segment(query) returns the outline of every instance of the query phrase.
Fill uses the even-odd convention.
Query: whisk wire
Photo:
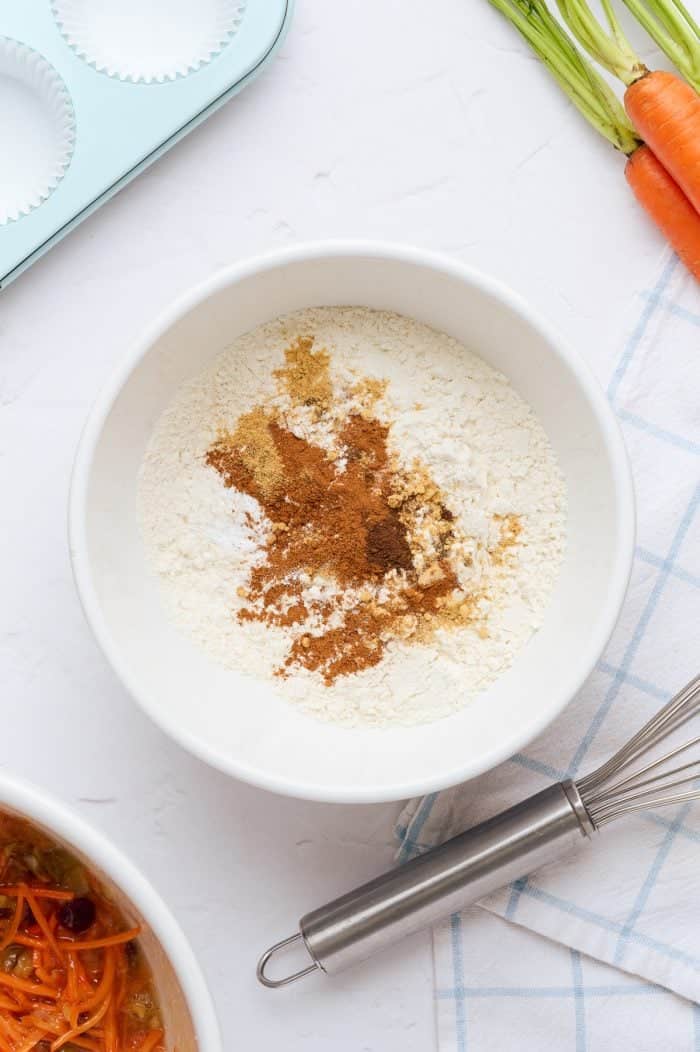
[[[640,770],[610,785],[607,790],[608,793],[616,793],[631,783],[640,786],[667,776],[667,772],[662,772],[645,781],[637,781],[642,776],[662,766],[669,761],[679,756],[700,743],[700,735],[684,745],[672,750],[641,768]],[[691,767],[700,765],[700,758],[676,769],[676,773]]]
[[[700,675],[698,675],[664,706],[623,746],[605,763],[576,783],[583,802],[594,824],[598,826],[629,813],[660,806],[679,803],[700,798],[700,758],[673,767],[673,762],[683,755],[700,746],[700,734],[639,766],[634,765],[700,713]],[[679,793],[681,787],[695,782],[695,788]]]

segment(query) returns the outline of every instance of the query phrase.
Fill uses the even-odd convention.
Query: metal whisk
[[[609,760],[597,770],[576,783],[579,793],[593,824],[597,829],[611,821],[630,813],[700,798],[700,785],[680,792],[681,787],[693,785],[700,776],[700,735],[678,745],[640,768],[634,766],[640,758],[649,754],[700,712],[700,676],[696,676],[627,743]],[[676,759],[694,749],[698,757],[680,766],[674,766]]]
[[[700,676],[695,677],[602,767],[577,781],[559,782],[457,837],[301,918],[297,933],[268,949],[258,962],[257,975],[262,984],[276,989],[317,970],[333,974],[366,958],[404,936],[429,925],[566,853],[592,837],[603,825],[629,814],[700,798],[700,735],[683,741],[677,733],[700,712]],[[302,943],[311,961],[291,975],[270,979],[266,970],[273,955],[295,943]]]

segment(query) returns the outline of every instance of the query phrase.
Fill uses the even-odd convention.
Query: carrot
[[[640,134],[684,192],[696,210],[700,211],[700,96],[693,88],[671,72],[658,70],[644,74],[627,88],[624,99],[626,111]]]
[[[153,1052],[163,1039],[164,1034],[163,1030],[152,1030],[147,1036],[140,1046],[138,1052]]]
[[[25,902],[24,895],[20,892],[17,896],[14,913],[12,919],[0,944],[0,951],[3,950],[12,943],[17,933],[24,914],[24,904]]]
[[[30,886],[26,884],[21,884],[17,885],[0,885],[0,894],[12,897],[25,894],[29,890],[35,897],[59,901],[71,901],[76,897],[74,892],[57,889],[46,888],[42,886]]]
[[[103,973],[99,983],[90,997],[80,1003],[77,1007],[79,1013],[91,1010],[101,1003],[106,997],[110,996],[114,982],[116,969],[115,962],[115,956],[113,951],[107,950],[105,956],[105,960]]]
[[[640,203],[695,276],[700,280],[700,220],[692,204],[671,176],[641,141],[619,101],[608,85],[584,57],[561,25],[551,14],[545,0],[490,0],[528,42],[587,121],[617,149],[627,157],[626,178]],[[617,38],[611,40],[594,19],[589,20],[585,0],[558,0],[563,14],[586,49],[604,51],[607,68],[620,74],[622,66],[628,71],[630,84],[640,76],[643,69]],[[601,0],[607,13],[609,0]],[[653,0],[660,4],[674,0]]]
[[[164,1052],[161,1031],[151,1033],[129,1008],[128,1000],[144,992],[150,1004],[154,994],[147,966],[129,954],[129,943],[141,933],[138,926],[125,930],[122,917],[96,884],[89,889],[96,915],[90,925],[75,933],[73,923],[64,923],[63,905],[76,898],[75,894],[62,888],[35,884],[29,872],[25,879],[0,883],[0,902],[14,910],[2,909],[6,916],[0,923],[0,951],[9,945],[22,948],[16,974],[9,966],[15,959],[7,957],[8,972],[0,967],[0,1052],[36,1052],[37,1047],[52,1052],[67,1052],[67,1045],[79,1052],[137,1052],[145,1043],[147,1052]]]
[[[72,951],[100,949],[124,944],[131,941],[141,933],[141,927],[135,927],[126,931],[112,935],[88,940],[78,940],[59,936],[55,940],[59,948]],[[18,944],[29,947],[43,947],[45,943],[43,939],[35,935],[28,935],[21,933],[12,939]]]
[[[117,1020],[114,998],[110,998],[108,1011],[105,1018],[104,1031],[104,1042],[105,1052],[118,1052]]]
[[[109,1006],[109,1000],[106,1000],[97,1011],[82,1024],[69,1030],[54,1041],[50,1046],[51,1052],[57,1052],[61,1047],[95,1026],[105,1015]]]
[[[52,930],[43,912],[39,906],[36,898],[28,888],[25,893],[27,902],[31,909],[38,926],[42,931],[53,953],[59,962],[62,958],[62,954]]]
[[[101,1052],[100,1046],[98,1043],[87,1038],[83,1035],[78,1036],[73,1038],[73,1044],[80,1048],[84,1048],[90,1052]]]
[[[58,987],[54,979],[54,974],[46,967],[46,955],[39,950],[33,950],[33,962],[34,972],[38,979],[47,986],[54,987]]]
[[[32,995],[57,1000],[59,995],[56,989],[28,980],[23,980],[4,972],[0,972],[0,984]]]
[[[58,939],[59,944],[68,947],[72,950],[89,950],[98,949],[116,946],[130,941],[137,937],[141,931],[141,927],[135,927],[124,932],[109,936],[88,940],[70,940],[63,938]]]
[[[685,6],[682,0],[623,0],[632,14],[681,73],[685,79],[696,91],[700,91],[700,27],[689,10]]]
[[[673,73],[665,71],[649,71],[629,43],[609,0],[601,0],[607,24],[606,30],[594,15],[586,0],[557,0],[562,16],[578,41],[599,62],[625,84],[625,109],[636,130],[675,180],[696,209],[700,211],[700,96],[694,88]],[[673,33],[663,29],[664,38],[675,44],[674,61],[695,84],[700,49],[695,23],[682,7],[683,19],[675,8],[678,0],[653,0]],[[632,0],[631,8],[639,17],[644,10],[639,0]],[[655,23],[642,21],[651,33],[659,18]]]

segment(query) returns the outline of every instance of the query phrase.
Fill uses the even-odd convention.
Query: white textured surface
[[[341,808],[278,799],[237,784],[193,761],[150,726],[121,690],[90,637],[73,591],[65,535],[65,507],[71,461],[87,407],[133,335],[172,297],[219,265],[271,245],[308,237],[351,235],[407,240],[450,252],[512,283],[601,369],[610,358],[628,301],[652,271],[661,243],[626,191],[619,158],[589,133],[485,0],[446,0],[432,8],[417,0],[331,4],[323,0],[301,0],[285,48],[265,75],[1,294],[0,310],[0,506],[2,606],[0,610],[0,664],[4,715],[0,762],[56,792],[115,839],[157,884],[201,954],[229,1042],[292,1052],[423,1052],[433,1042],[432,979],[428,935],[422,935],[356,973],[276,995],[256,988],[252,967],[259,949],[293,929],[298,914],[386,866],[391,856],[392,806]]]

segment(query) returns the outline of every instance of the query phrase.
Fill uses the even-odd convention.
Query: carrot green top
[[[570,99],[592,126],[616,148],[629,156],[639,144],[639,140],[626,116],[622,105],[609,86],[584,57],[561,25],[548,9],[544,0],[489,0],[522,35],[552,74]]]
[[[598,21],[586,0],[556,0],[562,15],[571,31],[582,46],[602,65],[628,86],[649,71],[633,49],[623,31],[610,0],[601,0],[607,28]],[[681,0],[625,0],[627,7],[694,88],[700,91],[700,30],[689,11],[685,8]]]

